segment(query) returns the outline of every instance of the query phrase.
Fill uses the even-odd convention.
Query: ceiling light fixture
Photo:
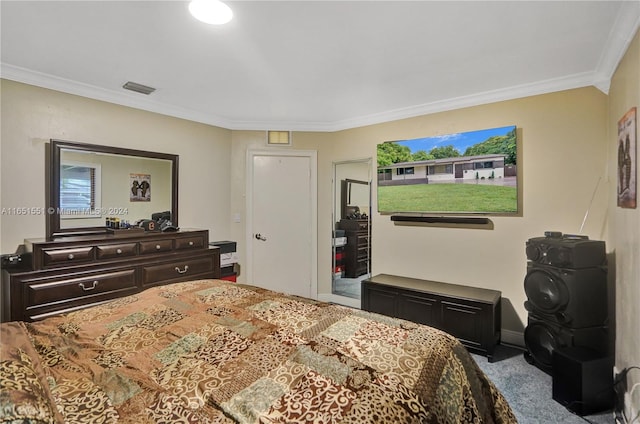
[[[208,24],[221,25],[227,23],[233,18],[233,11],[224,3],[218,0],[192,0],[189,5],[189,12],[197,19]]]

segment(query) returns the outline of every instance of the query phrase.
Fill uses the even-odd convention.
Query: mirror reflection
[[[47,238],[52,239],[60,236],[105,233],[107,219],[112,218],[118,229],[121,223],[133,225],[139,220],[152,218],[155,213],[168,212],[173,225],[177,227],[178,217],[177,199],[178,181],[178,155],[58,140],[51,140],[49,151]]]
[[[333,262],[332,293],[336,295],[360,299],[360,282],[371,275],[371,170],[372,161],[369,159],[339,162],[334,163],[334,199]]]
[[[103,226],[107,217],[113,217],[132,222],[142,219],[147,219],[155,212],[171,210],[171,161],[160,159],[110,154],[62,149],[60,159],[60,229]]]

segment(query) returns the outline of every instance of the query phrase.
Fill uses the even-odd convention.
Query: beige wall
[[[608,194],[611,184],[607,171],[607,96],[594,88],[585,88],[430,115],[333,133],[294,132],[292,148],[318,151],[318,293],[327,294],[331,292],[332,162],[375,157],[376,144],[388,140],[445,134],[514,124],[518,126],[523,212],[522,217],[495,217],[493,230],[394,226],[388,217],[373,213],[373,271],[473,285],[501,290],[505,298],[505,328],[519,335],[526,323],[523,282],[526,271],[525,241],[550,229],[577,234],[595,189],[595,195],[583,233],[594,239],[607,239]],[[247,149],[252,148],[266,149],[265,133],[261,131],[231,131],[8,81],[2,81],[2,207],[44,206],[44,143],[53,138],[180,154],[180,226],[210,229],[212,240],[237,240],[241,264],[245,256],[245,174]],[[26,237],[43,237],[45,224],[43,216],[4,216],[1,223],[2,253],[12,252]],[[241,219],[237,224],[232,218],[237,214]]]
[[[236,240],[241,269],[237,281],[246,282],[242,267],[244,261],[246,257],[246,210],[246,171],[247,151],[252,150],[272,150],[276,151],[289,149],[304,150],[313,150],[317,151],[318,169],[318,229],[319,239],[324,232],[330,237],[331,225],[331,184],[325,182],[326,177],[330,179],[332,150],[331,136],[325,133],[317,133],[299,132],[292,135],[292,146],[268,146],[266,142],[266,131],[233,131],[232,137],[231,164],[231,199],[230,204],[231,216],[239,215],[240,222],[231,223],[231,240]],[[330,278],[331,254],[331,248],[326,246],[327,240],[318,241],[318,268],[326,267],[326,274],[322,274],[324,270],[318,270],[318,285],[323,284],[325,279]],[[328,283],[330,292],[330,279]]]
[[[45,206],[45,145],[51,138],[175,154],[179,154],[179,226],[184,227],[208,228],[212,239],[229,239],[229,196],[231,167],[228,160],[231,154],[231,131],[188,121],[66,94],[6,80],[1,80],[1,117],[2,125],[0,142],[1,208],[40,208]],[[45,217],[41,215],[26,215],[18,216],[5,213],[0,222],[0,253],[12,253],[24,239],[45,237]]]
[[[575,90],[459,110],[333,133],[294,133],[292,148],[318,150],[318,291],[320,295],[331,293],[331,254],[332,162],[371,157],[375,162],[376,144],[388,140],[444,134],[517,124],[521,160],[523,213],[521,217],[494,217],[494,230],[394,226],[388,217],[373,213],[373,273],[388,273],[491,288],[501,290],[505,298],[505,328],[514,332],[514,337],[521,336],[527,317],[523,304],[526,299],[523,286],[526,269],[525,242],[528,238],[540,236],[547,230],[578,233],[591,199],[596,194],[582,233],[593,239],[607,239],[608,196],[606,131],[607,97],[594,87]],[[233,131],[232,164],[231,211],[242,214],[242,223],[233,224],[231,234],[237,242],[240,255],[244,258],[244,206],[246,153],[248,148],[266,148],[264,133],[255,131]]]
[[[542,235],[546,229],[577,234],[594,193],[595,197],[582,233],[593,239],[607,239],[607,202],[608,196],[606,131],[607,97],[595,88],[585,88],[441,113],[340,132],[330,136],[337,158],[375,156],[376,144],[388,140],[422,137],[511,125],[518,126],[519,164],[521,175],[523,212],[521,217],[493,217],[494,230],[395,226],[388,217],[373,212],[372,235],[372,273],[387,273],[501,290],[505,299],[503,327],[520,334],[527,322],[523,304],[526,299],[523,284],[526,271],[525,240]],[[328,267],[319,262],[319,292],[330,291],[329,276],[320,274]],[[330,178],[322,174],[318,180],[325,184]],[[320,206],[331,199],[319,199]],[[328,241],[320,231],[319,240]]]
[[[615,267],[610,267],[616,276],[616,367],[621,370],[630,366],[640,366],[640,214],[640,209],[624,209],[617,207],[616,189],[611,189],[609,196],[609,203],[611,210],[609,216],[610,234],[612,255],[615,260]],[[608,156],[609,176],[612,188],[616,188],[617,174],[617,122],[631,107],[640,107],[640,32],[637,33],[613,77],[609,94],[609,128],[607,152]],[[626,415],[630,419],[640,413],[640,389],[636,388],[633,394],[632,404],[634,411]],[[628,391],[635,384],[640,383],[640,371],[629,372]],[[638,124],[636,120],[636,140],[638,140]],[[636,165],[640,157],[636,152]]]

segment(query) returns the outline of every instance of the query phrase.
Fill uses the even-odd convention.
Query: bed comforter
[[[341,423],[516,423],[516,419],[504,398],[478,367],[466,350],[454,337],[433,328],[341,306],[281,294],[256,287],[217,280],[199,280],[154,288],[101,305],[32,323],[14,322],[1,324],[0,416],[1,422],[130,423]]]

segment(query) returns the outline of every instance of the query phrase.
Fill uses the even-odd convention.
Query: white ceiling
[[[13,80],[232,129],[334,131],[467,106],[592,85],[607,93],[611,76],[640,24],[640,1],[229,1],[235,19],[225,26],[209,26],[190,17],[187,1],[0,1],[2,78]],[[149,97],[121,89],[128,80],[157,88]]]

